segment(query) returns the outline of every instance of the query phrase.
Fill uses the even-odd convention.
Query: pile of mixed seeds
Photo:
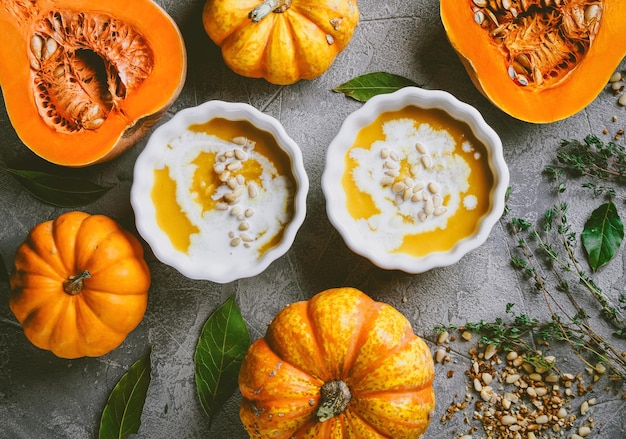
[[[501,352],[492,344],[472,343],[469,353],[471,365],[465,372],[467,383],[465,396],[457,395],[440,420],[444,424],[458,414],[464,417],[463,421],[467,426],[467,431],[458,434],[457,439],[497,438],[502,439],[532,439],[563,438],[580,439],[590,435],[594,427],[594,420],[588,411],[596,402],[596,397],[586,397],[607,370],[600,364],[575,374],[560,371],[557,367],[556,358],[537,350],[530,354],[521,354],[515,351]],[[437,365],[445,366],[451,360],[450,341],[455,341],[455,337],[445,330],[438,335],[434,358]],[[460,327],[461,338],[467,342],[472,342],[472,334]],[[450,379],[453,375],[452,369],[447,375]]]

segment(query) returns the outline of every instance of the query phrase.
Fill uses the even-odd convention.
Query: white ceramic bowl
[[[349,248],[383,269],[395,269],[414,274],[421,273],[436,267],[447,266],[457,262],[461,257],[485,242],[492,228],[503,213],[505,202],[505,195],[509,182],[509,172],[503,157],[501,140],[493,129],[489,127],[476,109],[460,101],[447,92],[407,86],[393,93],[374,96],[360,108],[348,116],[328,148],[325,167],[322,178],[322,187],[326,200],[327,214],[331,222],[341,235]],[[380,233],[370,233],[379,230],[377,225],[365,224],[363,217],[358,221],[349,213],[347,205],[348,197],[342,185],[342,179],[347,169],[346,156],[353,145],[361,129],[372,124],[381,113],[398,111],[408,106],[421,108],[428,111],[441,109],[455,120],[466,123],[478,142],[485,146],[487,163],[481,167],[493,175],[493,183],[489,192],[482,217],[475,219],[476,226],[473,232],[455,242],[451,248],[417,255],[404,251],[397,251],[393,244],[384,243]],[[406,234],[401,234],[391,226],[384,242],[401,242]],[[373,188],[385,187],[374,182],[375,176],[384,171],[374,171],[368,170]],[[389,204],[394,196],[391,183],[385,190],[389,190]],[[378,162],[379,157],[363,156],[369,158],[363,162]],[[460,202],[455,206],[468,206],[459,193]],[[380,166],[367,164],[363,166],[357,161],[359,167]],[[403,200],[393,200],[398,207]],[[385,157],[379,145],[380,158]],[[373,141],[370,150],[375,150]],[[349,172],[358,172],[351,168]],[[415,176],[420,175],[416,169]],[[420,152],[412,152],[413,156]]]
[[[266,269],[272,262],[286,253],[294,241],[297,232],[304,221],[306,210],[306,200],[309,184],[303,163],[301,150],[277,120],[247,104],[213,100],[198,106],[181,110],[170,120],[157,128],[150,137],[145,148],[136,161],[134,169],[134,179],[131,190],[131,203],[135,213],[137,229],[160,261],[175,268],[186,277],[224,283],[257,275]],[[200,230],[206,227],[208,237],[194,242],[195,252],[178,250],[168,235],[157,223],[157,211],[151,195],[156,178],[154,169],[163,168],[166,149],[187,147],[194,142],[180,141],[180,136],[188,136],[190,125],[203,124],[220,117],[229,121],[248,121],[256,128],[270,134],[288,158],[291,173],[296,185],[293,201],[292,217],[285,227],[280,242],[257,258],[241,256],[243,242],[237,248],[223,244],[232,240],[232,236],[219,235],[217,240],[213,231],[222,227],[235,216],[230,205],[219,221],[213,221],[201,226]],[[187,165],[180,165],[180,176],[194,174]],[[252,220],[262,218],[260,213],[254,213]],[[256,212],[262,211],[263,207],[256,206]],[[272,197],[269,190],[265,199]],[[248,202],[259,200],[248,198]],[[246,248],[250,248],[251,244],[246,244]],[[169,168],[176,167],[170,163]],[[248,197],[247,192],[242,197]]]

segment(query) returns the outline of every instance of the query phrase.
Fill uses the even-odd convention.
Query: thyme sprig
[[[580,303],[579,297],[584,298],[580,293],[586,291],[600,305],[601,316],[616,329],[613,334],[617,338],[626,336],[626,324],[620,312],[621,307],[613,305],[608,298],[585,271],[576,256],[577,235],[572,229],[567,217],[568,204],[561,200],[561,195],[566,189],[561,170],[548,167],[547,172],[556,186],[557,203],[547,210],[537,227],[524,219],[512,218],[508,224],[508,228],[516,243],[517,255],[512,256],[512,265],[524,273],[533,284],[534,289],[541,294],[551,315],[552,329],[557,329],[557,339],[561,339],[569,343],[581,360],[590,368],[598,368],[590,361],[595,361],[604,365],[616,379],[626,381],[626,360],[610,341],[599,334],[592,325],[588,313]],[[563,296],[567,297],[567,302],[562,302]],[[594,360],[587,360],[589,354]]]
[[[558,161],[567,168],[580,175],[588,176],[598,178],[605,181],[613,181],[621,183],[626,183],[626,148],[612,141],[605,143],[595,135],[587,135],[583,141],[575,140],[563,140],[557,155]]]

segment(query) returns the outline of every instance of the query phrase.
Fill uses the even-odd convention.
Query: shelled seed
[[[258,195],[258,191],[255,185],[249,184],[247,188],[249,198],[256,198]]]

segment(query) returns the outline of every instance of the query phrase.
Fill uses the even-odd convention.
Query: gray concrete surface
[[[479,109],[489,124],[500,134],[511,173],[512,196],[509,204],[515,215],[536,218],[553,202],[540,171],[554,159],[555,148],[562,138],[581,138],[591,132],[600,134],[605,127],[611,134],[626,126],[626,111],[608,91],[602,93],[587,109],[563,121],[545,125],[534,125],[515,120],[493,106],[478,93],[446,39],[435,0],[359,0],[361,21],[350,44],[327,73],[318,79],[284,87],[235,75],[223,63],[219,51],[202,30],[201,0],[159,1],[180,26],[187,45],[189,62],[186,86],[165,119],[179,110],[212,99],[246,102],[279,119],[303,151],[305,165],[311,183],[307,218],[291,250],[259,276],[222,285],[188,279],[156,260],[146,246],[148,260],[153,276],[148,309],[143,322],[118,349],[100,358],[62,360],[29,344],[8,308],[7,282],[0,284],[0,439],[96,438],[101,411],[115,383],[134,361],[152,349],[153,374],[142,418],[139,438],[214,438],[239,439],[247,436],[238,418],[239,393],[235,394],[210,426],[197,399],[193,373],[193,354],[201,326],[216,306],[234,293],[254,340],[262,335],[273,315],[290,302],[306,299],[327,288],[352,285],[400,310],[434,349],[432,328],[438,324],[458,324],[503,316],[506,303],[515,303],[518,310],[545,317],[545,305],[509,265],[512,243],[502,223],[495,227],[486,244],[453,266],[415,275],[378,269],[366,260],[352,253],[328,221],[320,183],[325,151],[346,116],[362,105],[330,90],[359,74],[386,70],[409,78],[429,89],[443,89]],[[5,172],[0,172],[0,254],[10,267],[18,245],[35,224],[55,217],[63,211],[37,202]],[[114,187],[103,199],[84,208],[85,212],[108,214],[133,231],[133,214],[129,201],[134,160],[145,144],[145,139],[128,152],[112,162],[72,173]],[[452,362],[438,366],[435,383],[438,405],[426,438],[455,438],[469,430],[460,415],[445,423],[438,421],[449,405],[467,392],[464,373],[469,364],[466,344],[452,344]],[[626,402],[618,395],[598,390],[591,414],[596,421],[591,437],[615,439],[626,437]],[[1,166],[53,169],[32,155],[20,142],[10,124],[4,105],[0,105],[0,136]],[[613,298],[624,291],[626,257],[622,254],[598,275],[598,281]],[[588,203],[571,203],[570,220],[579,230],[592,207]],[[580,368],[572,358],[568,364],[573,372]],[[570,353],[556,349],[557,355],[571,357]],[[485,437],[479,429],[473,437]],[[456,371],[449,379],[448,370]]]

